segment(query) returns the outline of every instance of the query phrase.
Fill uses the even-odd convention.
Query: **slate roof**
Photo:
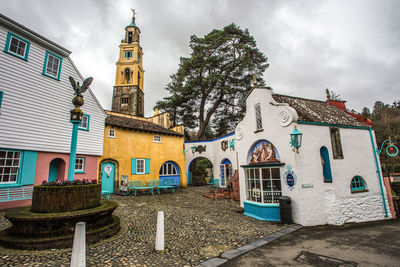
[[[339,125],[349,126],[366,127],[371,127],[353,117],[344,111],[330,104],[323,101],[302,98],[283,95],[277,94],[272,95],[276,102],[281,103],[287,103],[298,112],[298,121],[312,122],[332,124]]]
[[[138,131],[163,134],[178,136],[183,136],[183,134],[174,131],[163,127],[157,124],[151,122],[125,117],[113,115],[109,114],[106,119],[105,122],[106,125],[124,128]]]

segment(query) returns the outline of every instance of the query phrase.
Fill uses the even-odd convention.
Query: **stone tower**
[[[113,92],[112,111],[142,117],[144,116],[144,103],[143,82],[144,72],[142,64],[143,54],[139,39],[140,35],[140,30],[135,23],[135,10],[131,10],[133,11],[132,21],[129,25],[125,27],[125,38],[121,41],[120,48],[119,58],[116,64],[116,78]]]

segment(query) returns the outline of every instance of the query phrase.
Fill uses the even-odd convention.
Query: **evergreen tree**
[[[177,72],[171,76],[171,81],[166,88],[170,95],[162,100],[157,102],[156,107],[163,111],[169,111],[175,124],[183,123],[187,129],[197,129],[197,140],[205,140],[207,126],[211,125],[219,136],[233,130],[245,113],[245,97],[251,86],[251,81],[254,74],[258,77],[259,84],[263,86],[262,74],[268,66],[267,59],[256,46],[256,42],[247,29],[243,30],[234,24],[230,24],[222,29],[215,29],[203,37],[191,36],[189,45],[192,51],[190,57],[180,59],[180,64]]]

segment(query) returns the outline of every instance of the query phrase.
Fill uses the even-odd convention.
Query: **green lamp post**
[[[302,134],[297,128],[297,126],[296,125],[294,131],[290,134],[291,140],[291,146],[295,149],[298,154],[299,152],[299,148],[301,147],[302,143]]]
[[[88,88],[92,82],[94,78],[90,77],[84,80],[80,87],[79,82],[75,82],[74,78],[70,76],[69,77],[70,82],[75,92],[75,96],[72,100],[73,105],[74,103],[75,108],[70,111],[70,122],[73,124],[70,151],[70,155],[68,173],[68,180],[73,182],[75,172],[76,152],[77,148],[78,128],[83,116],[83,113],[80,108],[84,104],[84,100],[82,95]]]

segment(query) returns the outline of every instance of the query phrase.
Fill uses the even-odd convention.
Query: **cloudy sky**
[[[120,40],[124,37],[124,27],[130,23],[132,14],[130,7],[135,8],[137,13],[136,22],[141,31],[141,45],[144,51],[145,115],[152,116],[154,103],[167,95],[165,87],[170,80],[169,76],[177,71],[180,56],[190,56],[188,44],[190,35],[203,36],[216,28],[220,29],[233,22],[243,29],[247,28],[255,38],[259,49],[269,58],[270,67],[264,72],[264,81],[278,93],[316,99],[325,100],[325,87],[333,90],[347,101],[347,107],[360,111],[365,106],[371,108],[377,99],[389,104],[400,99],[400,19],[399,15],[400,1],[388,1],[346,0],[330,1],[204,0],[73,0],[67,1],[35,0],[0,0],[0,12],[18,22],[72,51],[71,57],[84,77],[93,76],[94,81],[91,87],[105,110],[111,108],[112,88],[115,81],[115,64],[118,58]]]

